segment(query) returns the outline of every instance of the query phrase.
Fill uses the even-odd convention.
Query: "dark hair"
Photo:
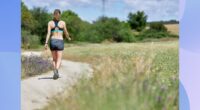
[[[54,11],[54,15],[56,13],[62,14],[61,13],[60,9],[55,9]]]

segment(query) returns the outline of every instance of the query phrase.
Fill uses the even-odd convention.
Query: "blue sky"
[[[133,13],[139,10],[144,10],[145,12],[148,16],[148,21],[167,20],[174,19],[178,20],[179,18],[179,0],[105,0],[106,4],[105,8],[106,10],[105,15],[111,17],[116,17],[120,19],[121,20],[127,20],[127,16],[129,12],[133,12]],[[45,7],[51,12],[56,8],[58,8],[62,10],[62,11],[65,10],[69,9],[75,12],[84,20],[91,22],[97,19],[98,17],[102,15],[102,1],[100,0],[22,0],[28,7],[30,9],[34,7]]]

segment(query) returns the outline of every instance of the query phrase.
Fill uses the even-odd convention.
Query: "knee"
[[[56,62],[57,61],[54,57],[53,60],[54,61]]]

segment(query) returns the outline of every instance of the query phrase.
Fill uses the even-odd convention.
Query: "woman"
[[[71,40],[67,31],[66,25],[64,21],[60,20],[61,15],[61,11],[59,9],[55,9],[53,15],[54,16],[53,20],[49,21],[48,24],[48,30],[45,43],[45,51],[48,47],[48,43],[49,37],[50,39],[50,49],[52,54],[53,60],[53,64],[54,68],[53,73],[54,71],[53,79],[58,79],[59,77],[59,75],[58,70],[61,64],[62,54],[64,49],[64,45],[63,34],[65,34],[65,36],[69,39],[67,40]],[[50,37],[51,36],[51,39]]]

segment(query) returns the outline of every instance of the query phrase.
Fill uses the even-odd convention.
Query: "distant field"
[[[86,80],[82,79],[79,84],[73,87],[71,91],[53,98],[49,103],[50,104],[43,109],[46,110],[178,110],[178,83],[179,85],[178,70],[179,65],[178,62],[178,40],[174,41],[163,42],[149,43],[121,43],[99,44],[90,44],[86,43],[72,44],[66,44],[64,53],[63,58],[68,60],[86,62],[91,64],[94,70],[94,76],[91,80]]]
[[[165,26],[167,27],[168,31],[169,31],[173,34],[174,34],[178,35],[179,33],[179,24],[166,24]]]

